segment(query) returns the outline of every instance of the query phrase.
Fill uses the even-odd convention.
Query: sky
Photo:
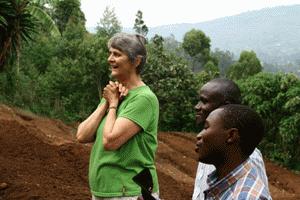
[[[270,7],[286,5],[300,4],[300,0],[81,0],[81,8],[85,15],[86,19],[86,27],[95,27],[102,17],[104,9],[108,6],[115,9],[116,16],[121,23],[122,27],[130,28],[133,27],[137,11],[140,10],[143,12],[143,19],[148,27],[153,27],[162,25],[182,23],[195,23],[207,21],[223,17],[235,15],[244,12]]]

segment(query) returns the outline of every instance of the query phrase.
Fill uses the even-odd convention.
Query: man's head
[[[260,116],[253,110],[247,106],[234,104],[229,104],[220,107],[210,113],[205,121],[204,128],[197,136],[197,142],[196,151],[199,157],[199,161],[210,164],[215,164],[227,162],[228,158],[232,158],[238,154],[242,157],[248,157],[259,143],[262,139],[264,132],[264,127]]]
[[[196,123],[199,124],[203,124],[209,113],[213,111],[215,109],[223,105],[230,104],[240,104],[241,102],[241,95],[239,87],[232,81],[228,79],[222,78],[218,78],[212,80],[207,83],[200,89],[199,94],[199,101],[195,107],[196,113]]]

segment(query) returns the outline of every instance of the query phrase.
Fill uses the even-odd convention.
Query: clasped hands
[[[109,82],[103,90],[103,96],[106,100],[107,101],[110,108],[113,107],[117,108],[119,104],[128,93],[128,89],[125,86],[118,82],[109,81]]]

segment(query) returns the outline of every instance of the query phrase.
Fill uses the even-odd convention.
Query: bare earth
[[[53,200],[81,200],[90,199],[90,195],[87,178],[89,156],[91,145],[86,145],[77,143],[74,136],[76,131],[73,127],[65,125],[61,121],[41,117],[16,109],[0,104],[0,200],[38,200],[42,199]],[[191,199],[195,174],[197,165],[196,154],[194,151],[195,135],[190,133],[168,132],[160,132],[158,136],[159,140],[159,145],[156,160],[156,164],[158,172],[161,198],[165,200],[177,200]],[[270,162],[266,160],[266,165],[272,197],[276,200],[287,199],[300,199],[300,176]]]

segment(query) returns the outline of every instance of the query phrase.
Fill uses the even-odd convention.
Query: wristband
[[[113,109],[117,109],[117,107],[116,106],[112,106],[108,108],[108,110]]]

